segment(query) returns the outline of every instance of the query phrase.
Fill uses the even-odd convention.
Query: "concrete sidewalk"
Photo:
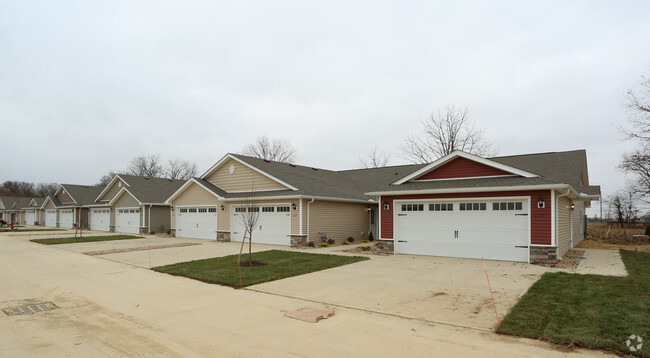
[[[500,336],[484,331],[432,323],[360,310],[318,304],[314,302],[245,290],[237,290],[157,273],[146,269],[28,242],[0,234],[0,309],[29,303],[52,302],[60,308],[50,311],[25,315],[10,316],[0,313],[0,356],[15,357],[93,357],[97,356],[126,357],[322,357],[344,356],[363,357],[500,356],[536,356],[551,357],[574,356],[606,356],[599,352],[579,350],[563,352],[548,344],[531,340]],[[305,307],[330,308],[335,310],[334,316],[315,324],[284,317],[284,313]]]

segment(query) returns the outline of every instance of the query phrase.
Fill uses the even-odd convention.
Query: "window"
[[[188,211],[190,213],[195,213],[197,212],[197,208],[189,208]]]
[[[523,209],[523,203],[521,202],[502,202],[496,203],[497,202],[493,203],[493,211],[519,211]]]
[[[257,207],[249,207],[248,210],[248,212],[258,212],[260,211],[259,209],[261,208]]]
[[[181,208],[180,211],[182,213],[187,213],[188,211],[188,209],[186,208]]]
[[[277,207],[277,212],[290,212],[290,207],[288,206],[280,206],[282,207]]]
[[[274,212],[275,210],[275,208],[273,207],[262,207],[262,212]]]
[[[375,224],[375,212],[374,210],[370,210],[370,224],[373,225]]]
[[[208,212],[211,213],[216,213],[217,211],[217,209],[215,208],[208,208]]]
[[[424,204],[402,204],[401,209],[403,211],[424,211]]]
[[[453,204],[451,203],[438,203],[434,204],[429,204],[429,211],[453,211]]]
[[[459,208],[460,211],[485,211],[488,205],[484,202],[480,203],[460,203]]]
[[[198,208],[198,212],[201,213],[207,213],[207,208]]]
[[[236,213],[246,212],[246,208],[238,207],[236,207],[235,210]]]

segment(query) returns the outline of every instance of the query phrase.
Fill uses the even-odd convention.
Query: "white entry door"
[[[257,210],[259,215],[257,227],[254,229],[252,243],[258,243],[290,246],[291,220],[290,204],[261,204],[259,207],[249,208],[238,206],[231,206],[231,241],[242,241],[245,230],[245,227],[242,221],[244,214],[247,210]]]
[[[106,231],[110,231],[110,209],[91,209],[91,220],[90,224],[91,230]]]
[[[130,233],[139,234],[140,224],[140,209],[136,208],[130,208],[128,209],[115,209],[116,214],[115,221],[115,231],[122,233]]]
[[[176,237],[193,238],[217,240],[216,230],[217,231],[217,207],[183,207],[181,208],[176,208]]]
[[[59,227],[64,228],[73,228],[74,216],[73,209],[62,209],[60,210],[59,211]]]
[[[45,211],[45,226],[50,227],[56,227],[57,219],[57,210],[55,209],[49,209]]]
[[[445,200],[396,202],[396,228],[398,253],[407,254],[472,258],[482,258],[496,260],[527,262],[529,257],[528,245],[530,240],[529,207],[528,199],[503,198],[490,200]]]
[[[34,225],[35,219],[35,213],[33,210],[29,210],[27,211],[26,212],[26,225]]]

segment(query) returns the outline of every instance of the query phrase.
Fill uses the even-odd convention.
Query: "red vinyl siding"
[[[459,157],[447,163],[426,173],[414,180],[452,179],[455,178],[467,178],[493,176],[511,175],[511,173],[473,161],[469,159],[461,157]]]
[[[552,216],[551,207],[551,190],[539,190],[535,191],[490,192],[474,193],[428,194],[411,195],[389,196],[382,196],[380,204],[381,212],[381,239],[393,239],[393,231],[394,225],[393,218],[394,200],[425,199],[449,199],[493,197],[526,196],[531,196],[531,211],[529,215],[531,216],[531,243],[534,245],[551,245],[552,241],[551,232],[551,220]],[[541,209],[537,208],[537,201],[541,196],[545,202],[545,208]],[[390,206],[390,210],[384,210],[383,207],[384,202],[388,202]]]

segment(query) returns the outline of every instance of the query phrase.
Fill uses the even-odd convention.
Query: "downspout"
[[[314,202],[315,200],[315,198],[311,198],[313,199],[307,203],[307,238],[306,242],[309,242],[310,238],[310,204]]]
[[[555,226],[556,224],[555,233],[555,242],[557,246],[557,249],[559,249],[559,206],[558,208],[559,202],[559,198],[562,197],[566,196],[570,194],[570,190],[571,189],[567,188],[567,192],[563,194],[556,196],[555,205]],[[557,254],[558,259],[562,259],[561,258],[558,251]]]
[[[303,235],[303,201],[301,197],[299,200],[299,235]]]
[[[148,215],[148,231],[150,235],[151,233],[151,214],[152,204],[150,204]]]

